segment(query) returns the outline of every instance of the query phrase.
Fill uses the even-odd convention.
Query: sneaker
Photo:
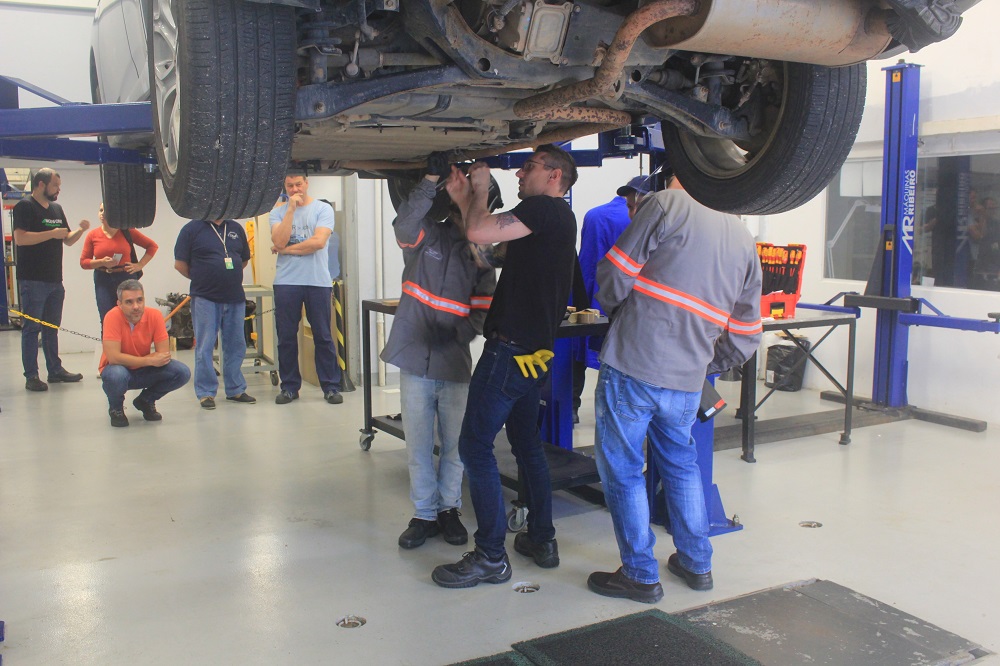
[[[26,378],[25,388],[29,391],[38,392],[43,392],[48,390],[48,385],[36,376]]]
[[[56,373],[48,375],[48,383],[73,383],[81,381],[83,379],[83,375],[78,373],[69,373],[65,369],[61,369]]]
[[[238,395],[232,396],[227,396],[226,400],[235,402],[239,403],[252,404],[256,403],[256,399],[245,392]]]
[[[541,543],[536,543],[532,541],[526,532],[519,532],[515,537],[514,544],[514,548],[516,552],[527,557],[531,557],[538,566],[542,568],[556,568],[559,564],[559,559],[557,542],[555,538]]]
[[[162,415],[155,409],[155,402],[151,401],[147,402],[137,397],[133,402],[134,407],[142,413],[144,420],[149,421],[162,421]]]
[[[275,398],[275,403],[280,405],[283,404],[287,404],[299,398],[298,392],[293,393],[289,391],[282,390]]]
[[[215,397],[208,396],[200,399],[200,405],[202,409],[209,410],[213,410],[217,407],[214,398]]]
[[[405,549],[410,549],[418,547],[424,543],[427,538],[435,536],[440,532],[436,521],[413,518],[409,521],[408,528],[399,536],[398,545]]]
[[[661,600],[663,596],[663,590],[660,583],[644,584],[633,581],[624,574],[621,567],[615,573],[602,572],[593,572],[588,579],[588,586],[590,590],[603,596],[619,598],[625,598],[644,603],[655,603]]]
[[[455,507],[444,511],[438,512],[437,517],[437,524],[441,532],[446,543],[453,545],[463,545],[467,543],[468,539],[468,532],[459,519],[460,513]]]
[[[111,425],[114,427],[125,427],[129,426],[129,422],[123,410],[124,409],[118,409],[110,408],[108,413],[109,413]]]
[[[482,582],[497,584],[508,581],[512,576],[512,572],[506,552],[499,560],[491,560],[477,547],[475,550],[464,554],[462,560],[454,564],[441,565],[435,568],[432,573],[432,580],[439,586],[452,589],[473,587]]]
[[[336,391],[332,390],[325,393],[324,397],[327,402],[331,404],[339,404],[343,403],[343,398],[341,394]]]
[[[668,557],[667,568],[669,572],[685,580],[686,583],[691,589],[699,591],[705,591],[713,589],[714,584],[711,571],[703,574],[697,574],[686,569],[680,564],[679,555],[675,552]]]

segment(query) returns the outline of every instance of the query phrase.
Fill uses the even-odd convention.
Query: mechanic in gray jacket
[[[596,396],[595,456],[623,563],[615,573],[593,572],[587,583],[592,591],[604,595],[655,604],[662,596],[643,469],[643,442],[648,437],[651,455],[662,477],[676,553],[669,556],[667,568],[696,591],[713,588],[708,520],[694,440],[690,433],[698,410],[704,377],[742,364],[756,351],[762,332],[760,314],[761,270],[753,238],[739,218],[708,209],[689,196],[675,179],[668,189],[647,197],[632,221],[597,267],[598,300],[612,322],[600,355],[601,365]]]
[[[463,467],[457,447],[465,411],[472,366],[469,344],[481,332],[496,284],[495,268],[476,263],[477,248],[467,240],[461,215],[450,206],[450,199],[443,189],[436,196],[438,180],[451,169],[444,154],[434,154],[429,162],[429,171],[400,206],[393,224],[396,239],[403,252],[402,294],[382,360],[400,368],[401,409],[404,424],[410,481],[410,495],[415,508],[414,516],[398,540],[400,548],[415,548],[441,532],[447,544],[464,545],[469,536],[459,518],[462,490]],[[435,421],[440,435],[440,454],[437,471],[434,462]],[[494,205],[502,205],[497,187]]]

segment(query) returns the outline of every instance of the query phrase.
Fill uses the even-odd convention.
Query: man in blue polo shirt
[[[195,341],[195,363],[194,384],[196,395],[203,409],[214,410],[218,382],[213,363],[213,350],[221,329],[222,345],[222,372],[227,400],[240,403],[255,403],[256,399],[246,393],[247,384],[241,369],[246,350],[243,324],[246,308],[243,284],[243,270],[250,260],[250,251],[245,231],[238,222],[231,220],[192,220],[179,233],[174,252],[176,270],[191,281],[190,290]]]

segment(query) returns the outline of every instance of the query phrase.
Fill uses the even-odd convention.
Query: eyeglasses
[[[548,170],[552,170],[556,168],[548,165],[543,162],[537,161],[533,161],[529,160],[522,165],[521,170],[525,172],[529,172],[537,166],[543,167]]]

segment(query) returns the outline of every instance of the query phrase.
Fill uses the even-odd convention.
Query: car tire
[[[112,228],[121,229],[144,228],[149,227],[154,221],[156,209],[156,180],[154,175],[148,172],[143,165],[106,163],[99,166],[103,202],[106,220]],[[96,105],[101,103],[100,87],[97,79],[96,66],[93,51],[90,60],[92,100]],[[107,137],[101,136],[101,140],[107,143]]]
[[[117,229],[145,228],[150,226],[155,218],[156,204],[156,180],[153,174],[147,172],[143,165],[119,164],[109,164],[100,165],[100,173],[103,198],[105,219],[110,227]]]
[[[214,220],[251,217],[272,209],[279,195],[290,156],[294,129],[295,87],[295,8],[241,0],[154,0],[150,5],[148,40],[150,86],[156,150],[164,190],[173,209],[183,217]]]
[[[663,140],[671,166],[680,182],[690,195],[709,208],[735,214],[765,215],[785,212],[806,203],[823,190],[840,169],[854,143],[864,109],[867,71],[865,64],[836,68],[783,62],[784,83],[779,110],[761,147],[748,159],[741,148],[731,140],[698,137],[667,122],[661,123]]]

